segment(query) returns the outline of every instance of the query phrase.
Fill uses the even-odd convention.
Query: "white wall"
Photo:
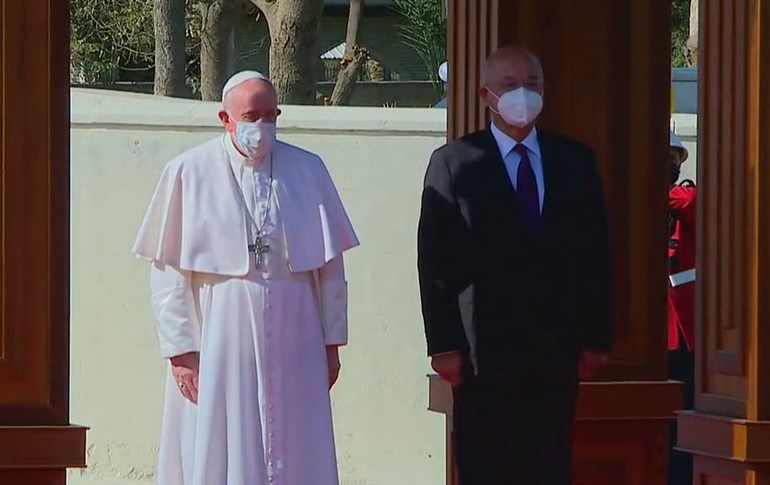
[[[690,179],[696,182],[697,164],[697,114],[674,114],[673,119],[675,126],[675,132],[679,135],[690,155],[682,167],[682,172],[681,179]]]
[[[445,110],[433,109],[290,107],[285,107],[280,126],[283,139],[321,154],[327,162],[363,244],[349,254],[350,306],[350,346],[342,351],[343,367],[341,379],[333,394],[342,484],[400,485],[439,484],[444,480],[444,419],[427,411],[427,362],[419,310],[415,268],[415,244],[421,182],[430,152],[444,142]],[[135,233],[163,164],[179,153],[219,133],[216,104],[94,91],[72,90],[72,421],[92,428],[88,435],[88,471],[73,472],[70,483],[109,485],[150,483],[154,471],[162,396],[163,365],[159,359],[148,300],[147,267],[129,254]]]
[[[417,297],[415,240],[421,183],[430,151],[444,142],[445,109],[332,108],[288,106],[280,122],[282,138],[321,154],[326,160],[363,244],[349,255],[351,345],[343,351],[343,374],[333,394],[342,485],[431,485],[444,483],[443,418],[427,411],[427,363]],[[135,485],[151,483],[155,465],[162,394],[163,366],[159,358],[148,301],[147,267],[129,254],[135,233],[163,164],[179,153],[219,133],[216,104],[97,91],[72,90],[72,422],[92,427],[88,437],[88,470],[72,472],[70,484]],[[695,116],[678,114],[675,124],[692,154],[684,172],[694,179]]]

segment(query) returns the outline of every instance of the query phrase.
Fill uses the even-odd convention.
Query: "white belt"
[[[688,270],[673,274],[669,276],[669,282],[671,287],[677,287],[689,283],[696,281],[696,271],[693,267],[693,269]]]

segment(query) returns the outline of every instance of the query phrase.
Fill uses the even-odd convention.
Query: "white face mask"
[[[273,123],[236,121],[235,140],[240,149],[247,158],[251,160],[258,160],[262,159],[271,153],[273,148],[276,137],[276,125]]]
[[[521,87],[505,93],[501,96],[497,96],[494,92],[489,91],[498,101],[496,110],[489,108],[494,112],[502,116],[506,123],[513,126],[521,128],[535,121],[542,109],[543,105],[543,100],[541,95],[534,91]]]

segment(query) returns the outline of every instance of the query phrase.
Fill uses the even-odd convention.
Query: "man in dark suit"
[[[426,173],[418,238],[418,265],[425,330],[433,369],[453,386],[457,463],[462,485],[567,485],[571,483],[571,430],[579,378],[590,378],[607,358],[611,342],[610,315],[610,256],[606,213],[600,177],[593,152],[584,145],[557,134],[534,128],[543,103],[543,70],[537,57],[522,48],[506,47],[492,54],[483,67],[480,95],[490,110],[492,122],[488,129],[466,135],[434,151]]]

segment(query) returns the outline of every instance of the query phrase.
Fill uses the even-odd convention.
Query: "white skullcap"
[[[688,150],[686,148],[683,144],[679,136],[672,131],[670,133],[670,147],[677,149],[682,153],[682,163],[688,158],[689,154]]]
[[[261,80],[270,83],[270,80],[263,74],[257,71],[245,70],[247,71],[242,71],[235,74],[226,82],[222,92],[222,101],[224,102],[227,93],[239,85],[250,80]]]
[[[448,78],[448,64],[449,63],[445,62],[439,66],[438,74],[440,79],[445,83],[447,82]]]

